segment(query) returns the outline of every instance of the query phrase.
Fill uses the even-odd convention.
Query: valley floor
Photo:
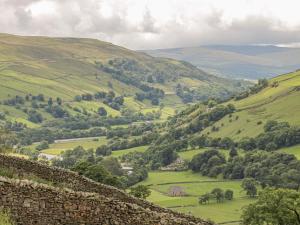
[[[239,222],[243,207],[255,201],[255,200],[247,197],[241,186],[241,181],[231,181],[211,178],[202,176],[189,171],[184,171],[180,172],[150,172],[148,178],[140,184],[149,185],[151,190],[151,194],[148,200],[158,205],[178,211],[207,219],[212,219],[218,223],[234,224],[235,220]],[[202,205],[198,203],[198,197],[203,194],[210,192],[215,188],[220,188],[224,190],[229,189],[234,190],[234,199],[231,201],[225,201],[220,203],[212,202]],[[169,192],[175,187],[180,187],[184,191],[184,196],[174,196]]]

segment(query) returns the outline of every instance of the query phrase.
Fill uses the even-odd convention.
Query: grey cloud
[[[109,17],[105,16],[100,13],[102,2],[108,0],[50,0],[57,5],[55,14],[50,14],[39,16],[33,16],[31,11],[26,9],[29,5],[41,1],[39,0],[0,0],[0,32],[12,33],[30,35],[66,36],[98,38],[131,48],[136,49],[144,49],[173,47],[194,46],[209,44],[242,44],[265,43],[283,43],[300,42],[300,27],[291,30],[283,23],[275,18],[259,16],[250,16],[241,20],[234,19],[231,24],[223,25],[223,11],[214,10],[207,16],[202,15],[196,16],[191,21],[182,16],[180,23],[175,18],[163,23],[157,18],[153,17],[150,9],[145,7],[142,19],[141,17],[138,24],[132,24],[127,21],[128,6],[122,1],[115,0],[113,15]]]

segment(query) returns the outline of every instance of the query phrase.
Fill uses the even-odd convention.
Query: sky
[[[220,45],[231,44],[241,45],[246,44],[280,44],[286,46],[298,45],[300,41],[300,0],[0,0],[0,33],[7,33],[23,35],[29,35],[69,37],[85,37],[103,40],[132,49],[150,49],[184,47],[216,44]]]

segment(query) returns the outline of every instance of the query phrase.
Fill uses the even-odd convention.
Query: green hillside
[[[208,127],[204,132],[205,134],[209,132],[212,137],[231,137],[235,139],[240,139],[244,137],[254,137],[263,131],[263,127],[266,121],[271,120],[275,120],[284,122],[288,122],[292,125],[300,125],[300,117],[299,119],[300,111],[300,71],[295,72],[279,76],[269,80],[269,85],[258,93],[241,100],[229,102],[236,106],[237,111],[229,119],[229,115],[214,124],[214,126],[219,128],[219,130],[215,132],[211,132],[211,127]]]
[[[239,100],[233,100],[220,104],[225,106],[229,104],[234,105],[235,109],[234,113],[229,113],[214,122],[212,122],[200,133],[213,137],[229,137],[235,140],[239,140],[245,137],[254,137],[263,132],[264,124],[269,120],[275,120],[279,122],[287,122],[293,125],[300,125],[299,112],[300,114],[300,70],[292,73],[282,75],[269,80],[268,85],[257,93],[250,95]],[[213,112],[218,106],[210,107],[201,105],[199,106],[195,106],[183,112],[181,116],[177,120],[175,126],[179,127],[187,127],[196,122],[205,113]]]
[[[64,109],[74,116],[78,113],[74,108],[85,110],[93,115],[99,107],[104,107],[110,116],[120,116],[120,110],[116,110],[98,101],[88,101],[74,102],[74,96],[85,94],[94,94],[100,91],[106,92],[113,91],[118,96],[125,96],[124,107],[134,111],[149,112],[158,111],[160,107],[151,105],[151,100],[155,97],[155,105],[163,103],[162,118],[164,119],[173,114],[176,108],[183,105],[183,98],[188,95],[190,102],[212,96],[225,96],[232,92],[242,89],[240,82],[233,82],[210,75],[185,62],[162,58],[155,58],[145,54],[133,51],[108,43],[91,39],[67,38],[27,37],[0,34],[0,100],[4,101],[13,98],[17,95],[23,97],[27,95],[34,95],[43,94],[46,100],[50,97],[54,99],[58,97],[62,99]],[[0,105],[0,111],[5,112],[8,118],[23,122],[34,128],[34,123],[27,121],[27,116],[21,106]],[[144,100],[138,101],[134,99],[136,93],[141,93],[146,96]],[[35,109],[46,119],[51,119],[50,115],[43,110]],[[155,91],[164,91],[164,96],[153,96]],[[179,83],[181,95],[177,93]],[[28,109],[30,103],[24,103]]]

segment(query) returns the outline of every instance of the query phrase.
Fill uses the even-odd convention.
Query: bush
[[[49,145],[47,141],[43,141],[38,145],[36,146],[36,150],[40,150],[38,151],[42,150],[50,148],[49,147]]]
[[[150,197],[151,192],[149,188],[149,187],[143,185],[139,185],[135,187],[133,187],[131,188],[129,193],[134,196],[138,198],[146,199],[149,195]]]
[[[233,198],[233,194],[234,194],[232,190],[228,189],[227,191],[226,189],[224,196],[226,200],[232,200]]]

